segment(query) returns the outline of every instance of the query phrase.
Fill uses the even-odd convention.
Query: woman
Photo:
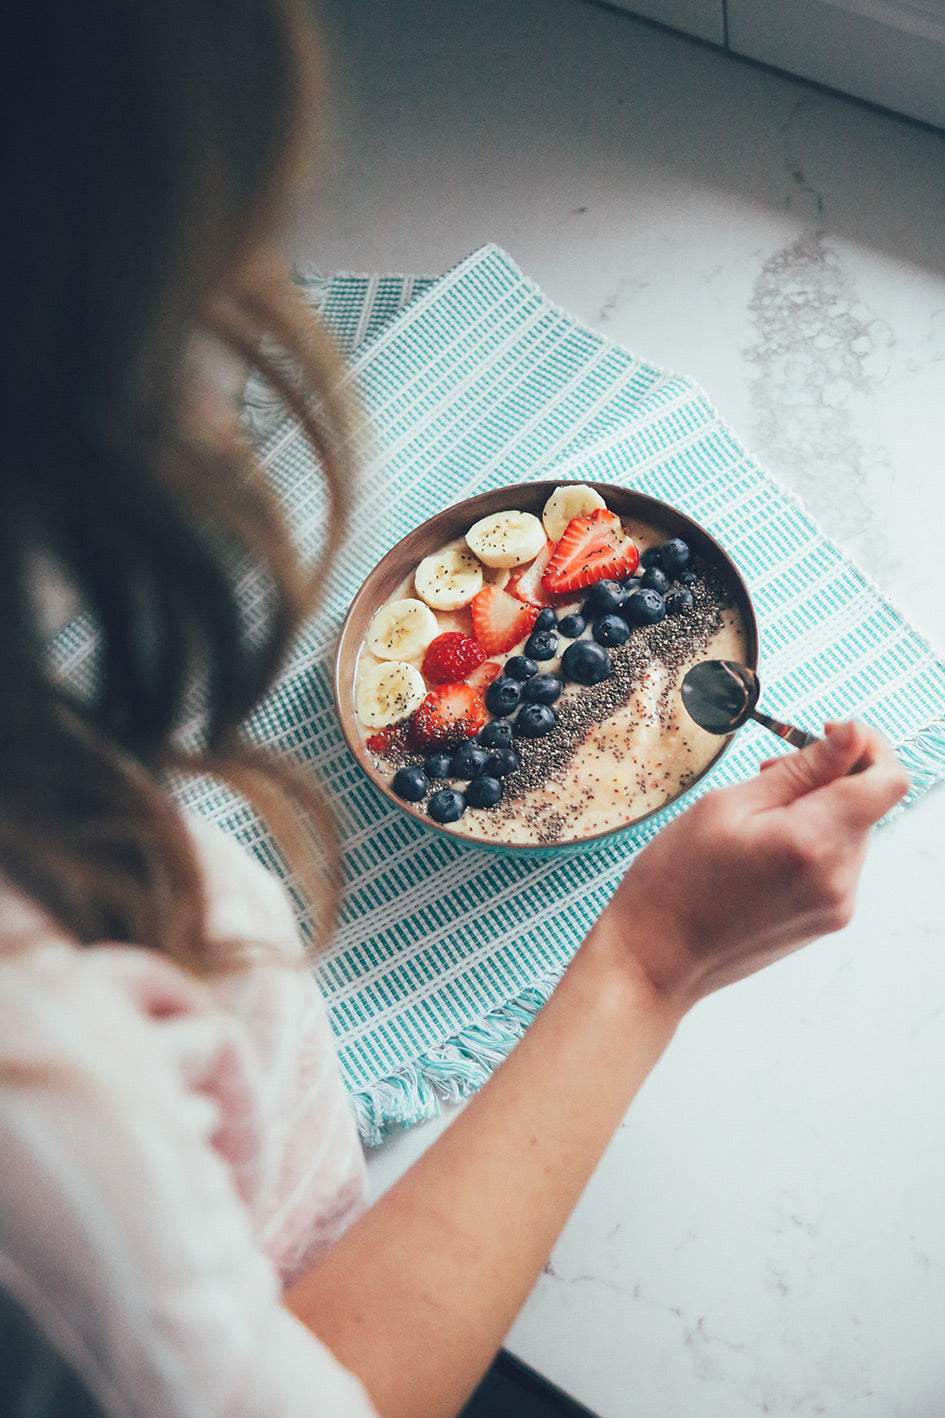
[[[829,725],[824,742],[776,761],[751,782],[708,796],[658,836],[634,864],[526,1038],[417,1166],[371,1210],[363,1210],[363,1164],[289,910],[274,884],[230,844],[183,820],[165,792],[169,772],[218,772],[267,811],[291,852],[302,852],[289,797],[322,823],[321,805],[288,768],[247,749],[237,728],[270,684],[315,593],[241,438],[226,384],[210,377],[222,353],[262,366],[302,418],[334,492],[329,546],[341,535],[345,411],[334,396],[331,358],[268,255],[307,158],[319,83],[317,52],[301,0],[101,0],[78,16],[33,0],[0,58],[0,89],[11,108],[1,137],[13,256],[4,270],[3,515],[0,521],[0,592],[6,661],[0,689],[0,1313],[5,1341],[0,1396],[8,1411],[168,1415],[428,1415],[456,1413],[489,1363],[613,1131],[682,1017],[696,1000],[848,920],[870,829],[907,787],[888,746],[861,725]],[[94,684],[61,685],[46,657],[46,612],[62,586],[90,609],[101,635]],[[266,624],[244,624],[233,585],[250,566],[269,588]],[[269,339],[292,358],[289,376],[261,354]],[[179,730],[198,714],[200,743]]]

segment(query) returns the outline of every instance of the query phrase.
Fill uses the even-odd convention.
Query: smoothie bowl
[[[757,667],[758,627],[746,586],[730,558],[712,537],[681,511],[646,495],[607,483],[539,482],[511,486],[466,500],[430,518],[391,549],[363,584],[345,616],[335,661],[334,693],[345,739],[363,769],[388,800],[432,829],[482,846],[541,855],[593,847],[637,826],[688,792],[717,762],[729,743],[698,728],[684,712],[678,688],[686,671],[700,659],[725,658]]]

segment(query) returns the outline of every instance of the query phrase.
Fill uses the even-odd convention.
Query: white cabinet
[[[915,4],[894,0],[727,0],[728,44],[731,50],[941,127],[945,127],[945,3],[941,0],[915,0]]]
[[[762,62],[945,129],[945,0],[612,0],[626,10],[727,47],[731,52]]]
[[[721,45],[725,42],[724,0],[613,0],[619,7]]]

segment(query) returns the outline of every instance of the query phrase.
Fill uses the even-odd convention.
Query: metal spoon
[[[726,735],[738,729],[750,718],[795,747],[803,748],[817,741],[817,736],[773,718],[756,709],[761,687],[758,675],[749,667],[731,660],[707,660],[697,664],[688,671],[682,682],[681,693],[684,706],[695,723],[711,734]]]

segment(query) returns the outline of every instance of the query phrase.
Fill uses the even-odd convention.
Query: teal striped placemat
[[[387,806],[357,767],[336,724],[330,689],[333,648],[346,608],[368,571],[391,545],[426,516],[471,494],[513,482],[552,477],[622,482],[686,510],[725,545],[750,585],[760,624],[765,707],[816,731],[826,718],[859,715],[888,734],[913,776],[912,800],[945,772],[945,665],[792,498],[758,467],[697,386],[630,355],[553,306],[503,252],[488,246],[433,283],[404,277],[302,277],[312,299],[342,344],[368,416],[355,441],[364,473],[350,538],[332,574],[324,609],[305,630],[282,683],[253,721],[252,732],[292,750],[317,770],[335,805],[344,845],[349,887],[334,947],[318,972],[330,1007],[344,1077],[365,1139],[375,1142],[395,1123],[411,1124],[482,1081],[538,1008],[635,852],[659,827],[653,822],[608,848],[537,865],[442,838]],[[258,386],[250,388],[248,409],[270,470],[308,552],[318,549],[324,509],[322,489],[300,432]],[[211,785],[196,785],[185,800],[229,828],[279,872],[284,866],[258,825]],[[771,738],[749,725],[705,786],[745,778],[773,751]]]

